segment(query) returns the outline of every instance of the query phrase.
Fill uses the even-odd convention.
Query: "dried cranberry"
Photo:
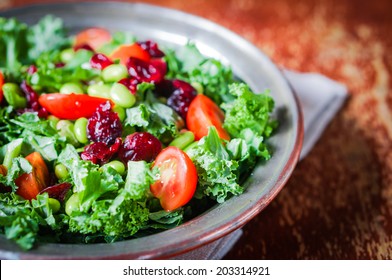
[[[82,49],[94,52],[93,48],[90,45],[86,44],[81,44],[83,45],[78,45],[73,47],[73,49],[75,52]]]
[[[122,142],[121,138],[117,138],[112,146],[109,147],[107,144],[100,142],[96,142],[89,145],[85,146],[84,150],[81,154],[81,158],[84,160],[88,160],[94,163],[95,164],[99,164],[101,165],[106,163],[117,153],[121,146],[121,142]]]
[[[56,63],[55,66],[57,68],[61,68],[65,66],[65,63],[59,62],[60,63]]]
[[[113,63],[108,57],[103,54],[99,53],[95,53],[90,60],[90,63],[91,67],[97,69],[102,70]]]
[[[39,117],[43,118],[48,116],[48,113],[46,109],[42,107],[41,106],[38,101],[39,96],[38,95],[30,85],[29,86],[25,80],[21,82],[21,88],[25,95],[27,100],[27,108],[23,109],[22,108],[22,113],[27,112],[37,112]]]
[[[167,98],[170,97],[174,90],[173,85],[171,80],[164,79],[164,80],[155,85],[155,91],[158,96],[162,96]]]
[[[150,162],[156,158],[156,157],[162,149],[162,145],[160,141],[156,137],[151,134],[147,132],[136,132],[127,136],[124,141],[119,150],[119,156],[121,160],[125,163],[129,161],[138,161],[142,160]]]
[[[130,76],[136,79],[140,82],[148,82],[159,83],[164,77],[166,73],[166,64],[162,61],[158,62],[153,60],[149,61],[144,61],[135,57],[131,57],[128,61],[127,66]]]
[[[128,78],[125,78],[119,81],[118,83],[120,83],[124,85],[134,94],[137,92],[137,86],[139,83],[140,82],[136,79],[132,77]]]
[[[186,119],[186,117],[189,107],[190,104],[197,94],[196,90],[188,83],[184,81],[180,80],[174,80],[172,81],[173,91],[170,97],[168,98],[167,103],[170,107],[174,110],[184,119]]]
[[[111,105],[108,101],[98,107],[95,113],[88,119],[88,123],[87,127],[88,135],[89,140],[96,142],[101,142],[105,144],[113,144],[116,138],[121,136],[122,130],[122,125],[117,113],[113,112],[111,109]]]
[[[27,73],[30,75],[32,75],[37,72],[37,67],[34,65],[30,65],[27,70]]]
[[[138,45],[149,53],[151,57],[158,58],[160,58],[164,56],[165,54],[159,48],[157,43],[153,41],[149,40],[147,41],[137,42]]]
[[[49,197],[54,198],[60,201],[64,201],[65,196],[72,186],[71,183],[67,182],[63,182],[46,188],[41,191],[40,194],[44,193],[48,193]]]

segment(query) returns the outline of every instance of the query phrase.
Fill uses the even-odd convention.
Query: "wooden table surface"
[[[149,0],[144,2],[173,8],[204,17],[224,26],[241,35],[252,42],[268,55],[279,65],[296,70],[322,73],[348,86],[350,93],[349,99],[327,128],[309,155],[299,163],[288,183],[272,203],[260,214],[245,226],[243,235],[225,259],[392,259],[392,44],[392,0],[299,0],[295,1],[287,0],[211,0],[207,1],[187,0],[171,0],[165,1]],[[0,0],[0,9],[32,3],[53,1],[17,0]]]

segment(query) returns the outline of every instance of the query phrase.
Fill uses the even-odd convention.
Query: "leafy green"
[[[233,195],[238,195],[243,192],[243,188],[238,183],[238,161],[230,159],[230,156],[218,135],[215,127],[210,127],[208,134],[199,141],[198,144],[186,151],[196,166],[198,173],[198,186],[195,194],[195,198],[202,198],[206,196],[216,199],[217,202],[221,203],[223,202]]]
[[[127,168],[127,174],[124,188],[124,192],[127,192],[130,199],[136,200],[140,200],[146,197],[146,193],[149,189],[149,187],[154,181],[154,177],[153,173],[150,169],[150,165],[144,161],[128,161]]]
[[[132,43],[136,42],[136,38],[132,33],[128,32],[119,31],[114,33],[110,42],[105,44],[101,47],[99,48],[98,52],[103,53],[107,55],[109,55],[117,48],[122,45],[132,44]]]
[[[25,158],[21,157],[17,157],[12,160],[12,164],[10,169],[8,170],[7,175],[4,175],[0,174],[0,183],[5,185],[11,187],[13,192],[15,192],[18,188],[14,182],[16,178],[17,178],[24,173],[31,173],[32,171],[32,167],[31,165]]]

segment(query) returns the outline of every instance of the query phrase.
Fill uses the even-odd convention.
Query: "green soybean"
[[[113,161],[106,163],[105,166],[109,166],[115,170],[121,175],[125,174],[125,166],[122,162],[117,160],[113,160]]]
[[[17,109],[21,108],[25,108],[27,104],[27,99],[24,97],[22,92],[18,85],[14,83],[4,83],[2,87],[4,97],[8,104]]]
[[[198,82],[191,82],[191,86],[198,92],[196,93],[202,93],[204,92],[204,88],[202,84]]]
[[[115,104],[124,108],[128,108],[132,107],[135,103],[136,102],[136,98],[135,97],[125,85],[118,83],[114,83],[110,91],[110,96],[112,100]]]
[[[54,214],[55,213],[59,211],[61,206],[59,201],[58,200],[53,198],[49,198],[48,201],[49,206],[52,210]]]
[[[60,119],[53,115],[49,115],[47,118],[47,119],[49,122],[50,126],[51,126],[56,129],[57,123],[58,123]]]
[[[74,124],[74,134],[76,138],[80,143],[84,144],[88,142],[87,131],[87,126],[88,122],[87,118],[82,118],[84,117],[77,119]]]
[[[79,142],[75,136],[74,131],[74,125],[71,121],[67,120],[61,120],[57,123],[56,127],[60,136],[62,136],[66,138],[67,142],[71,143],[73,146],[77,146],[79,143]]]
[[[174,146],[179,148],[183,150],[184,149],[189,145],[194,142],[195,137],[193,133],[191,131],[187,131],[181,134],[170,143],[169,146]]]
[[[72,60],[75,55],[75,53],[73,49],[71,48],[67,48],[69,49],[63,49],[65,50],[61,51],[60,55],[60,59],[63,63],[67,63]]]
[[[95,83],[97,84],[93,84],[88,87],[87,90],[88,95],[97,97],[106,98],[110,99],[110,94],[111,86],[106,84],[100,83]]]
[[[65,205],[65,211],[67,215],[71,216],[73,212],[79,210],[80,206],[80,202],[79,193],[75,193],[70,196],[70,197],[67,201]]]
[[[60,93],[65,94],[72,94],[70,93],[78,94],[82,94],[84,93],[81,85],[77,83],[70,83],[72,82],[63,84],[61,88],[60,89]]]
[[[68,177],[69,175],[69,173],[66,167],[64,166],[66,165],[61,164],[57,164],[55,167],[54,172],[55,170],[55,174],[58,179],[62,180]]]
[[[128,76],[128,72],[126,67],[124,65],[120,64],[113,64],[111,65],[110,65],[104,69],[102,71],[101,75],[104,81],[109,82],[116,82]]]
[[[123,107],[116,105],[112,108],[113,111],[117,113],[120,120],[122,123],[125,119],[126,115],[125,109]]]

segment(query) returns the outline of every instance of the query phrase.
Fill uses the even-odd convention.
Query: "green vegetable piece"
[[[49,115],[47,118],[47,119],[49,122],[51,127],[55,129],[56,129],[57,123],[58,123],[60,119],[53,115]]]
[[[15,139],[6,146],[6,150],[3,162],[3,164],[9,171],[11,167],[13,159],[19,156],[21,152],[21,150],[23,143],[23,139]]]
[[[110,96],[112,100],[113,100],[115,104],[124,108],[128,108],[132,107],[135,103],[136,102],[136,98],[135,97],[125,85],[118,83],[114,83],[110,91]]]
[[[80,210],[80,200],[79,193],[73,193],[70,197],[66,202],[65,207],[65,211],[68,216],[72,216],[72,213]]]
[[[174,146],[179,148],[183,150],[189,145],[194,142],[195,137],[192,131],[187,131],[181,134],[170,143],[169,146]]]
[[[75,53],[73,49],[71,48],[67,48],[69,49],[64,49],[60,54],[60,58],[63,63],[67,63],[72,60],[75,55]]]
[[[124,175],[125,173],[125,166],[122,162],[117,160],[114,160],[110,162],[105,164],[105,166],[109,166],[115,170],[121,175]]]
[[[74,131],[74,125],[71,121],[67,120],[61,120],[57,123],[56,127],[60,136],[62,136],[66,138],[67,142],[71,143],[73,146],[77,146],[79,143],[79,142],[75,136]]]
[[[20,89],[18,85],[13,83],[5,83],[2,88],[4,96],[9,105],[16,109],[25,108],[27,104],[27,101]]]
[[[87,126],[88,122],[87,118],[80,118],[76,120],[74,126],[74,134],[76,138],[80,143],[85,144],[88,142],[87,131]]]
[[[126,115],[125,109],[123,107],[116,105],[111,109],[114,110],[112,111],[117,113],[120,120],[122,123],[125,119]]]
[[[93,84],[88,87],[87,90],[88,95],[96,97],[105,98],[110,99],[110,94],[111,86],[101,83],[95,83],[97,84]]]
[[[198,92],[196,93],[202,93],[204,92],[204,88],[202,84],[198,82],[191,82],[191,86]]]
[[[64,165],[60,163],[55,166],[55,173],[56,177],[60,180],[63,180],[69,176],[69,173],[65,165]]]
[[[52,209],[53,213],[57,213],[60,209],[61,206],[59,201],[56,199],[52,198],[48,198],[49,207]]]
[[[70,93],[79,94],[83,94],[84,92],[80,84],[76,83],[69,82],[71,83],[65,83],[60,89],[60,93],[65,94],[72,94]]]
[[[109,82],[116,82],[128,76],[128,72],[126,67],[124,65],[120,64],[113,64],[111,65],[110,65],[104,69],[102,71],[101,75],[104,81]]]

